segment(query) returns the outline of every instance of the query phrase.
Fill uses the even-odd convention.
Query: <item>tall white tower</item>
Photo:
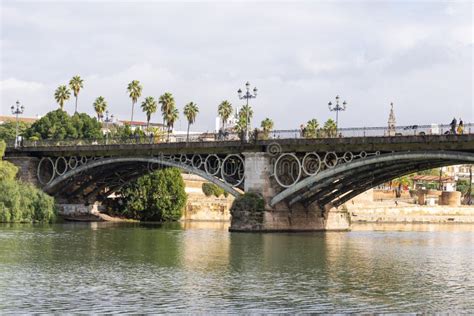
[[[388,121],[388,136],[395,136],[396,132],[396,121],[393,108],[393,102],[390,103],[391,107],[389,116]]]

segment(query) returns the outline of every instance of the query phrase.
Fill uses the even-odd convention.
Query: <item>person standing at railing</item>
[[[458,134],[462,135],[463,133],[464,128],[462,119],[460,117],[459,122],[459,124],[457,128],[457,134]]]
[[[451,123],[450,122],[451,132],[452,134],[456,134],[456,128],[457,122],[455,118],[454,117]]]

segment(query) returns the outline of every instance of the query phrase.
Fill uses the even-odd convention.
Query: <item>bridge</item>
[[[474,134],[462,135],[433,135],[421,134],[384,137],[379,136],[324,138],[277,138],[242,142],[238,140],[154,143],[138,143],[68,142],[27,144],[19,148],[7,147],[6,159],[20,167],[19,177],[23,180],[34,183],[56,198],[59,205],[93,205],[102,201],[130,181],[158,168],[175,167],[189,173],[195,174],[217,185],[236,197],[245,192],[255,192],[261,194],[265,202],[265,213],[258,216],[243,214],[232,217],[231,230],[240,231],[289,231],[345,229],[349,228],[349,218],[342,205],[352,198],[371,188],[395,178],[421,170],[450,165],[474,163]]]

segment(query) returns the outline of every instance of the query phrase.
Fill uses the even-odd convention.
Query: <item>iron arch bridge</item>
[[[217,185],[234,196],[250,191],[259,192],[264,198],[269,210],[285,204],[287,208],[298,205],[308,206],[316,204],[322,207],[330,204],[336,207],[367,190],[391,179],[420,170],[455,164],[474,163],[474,134],[461,135],[425,135],[382,137],[361,137],[305,139],[272,139],[243,143],[239,141],[206,141],[190,143],[178,142],[151,144],[85,144],[12,147],[7,148],[5,157],[20,166],[20,177],[26,181],[35,182],[45,191],[64,203],[91,203],[105,198],[130,181],[158,168],[176,167],[182,170],[199,176]]]
[[[270,203],[272,207],[282,202],[286,202],[290,208],[299,202],[306,207],[315,202],[322,210],[328,204],[336,208],[358,195],[374,187],[404,175],[418,171],[456,164],[474,164],[474,153],[451,151],[412,151],[379,153],[379,151],[354,153],[350,152],[338,153],[333,151],[322,153],[313,152],[307,153],[282,153],[273,158],[272,171],[271,175],[277,184],[281,188],[277,194],[271,198]]]
[[[105,198],[132,180],[160,168],[175,167],[183,171],[197,175],[215,184],[234,196],[238,196],[243,189],[244,179],[244,157],[239,154],[210,154],[206,155],[200,154],[188,154],[166,155],[163,154],[149,157],[114,157],[92,156],[72,156],[42,157],[36,167],[36,174],[38,182],[42,185],[44,191],[50,194],[69,201],[73,200],[93,202]]]

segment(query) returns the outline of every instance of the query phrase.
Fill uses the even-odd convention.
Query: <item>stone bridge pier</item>
[[[243,216],[233,217],[231,221],[230,231],[278,232],[330,231],[342,231],[350,229],[350,217],[347,211],[343,210],[342,207],[337,208],[327,205],[323,208],[314,203],[307,206],[301,203],[296,203],[290,206],[286,200],[279,202],[272,206],[271,202],[272,198],[279,193],[282,189],[274,178],[274,166],[276,157],[270,153],[264,152],[244,152],[245,162],[245,192],[251,192],[259,194],[263,197],[265,204],[265,209],[263,214],[259,216]]]

